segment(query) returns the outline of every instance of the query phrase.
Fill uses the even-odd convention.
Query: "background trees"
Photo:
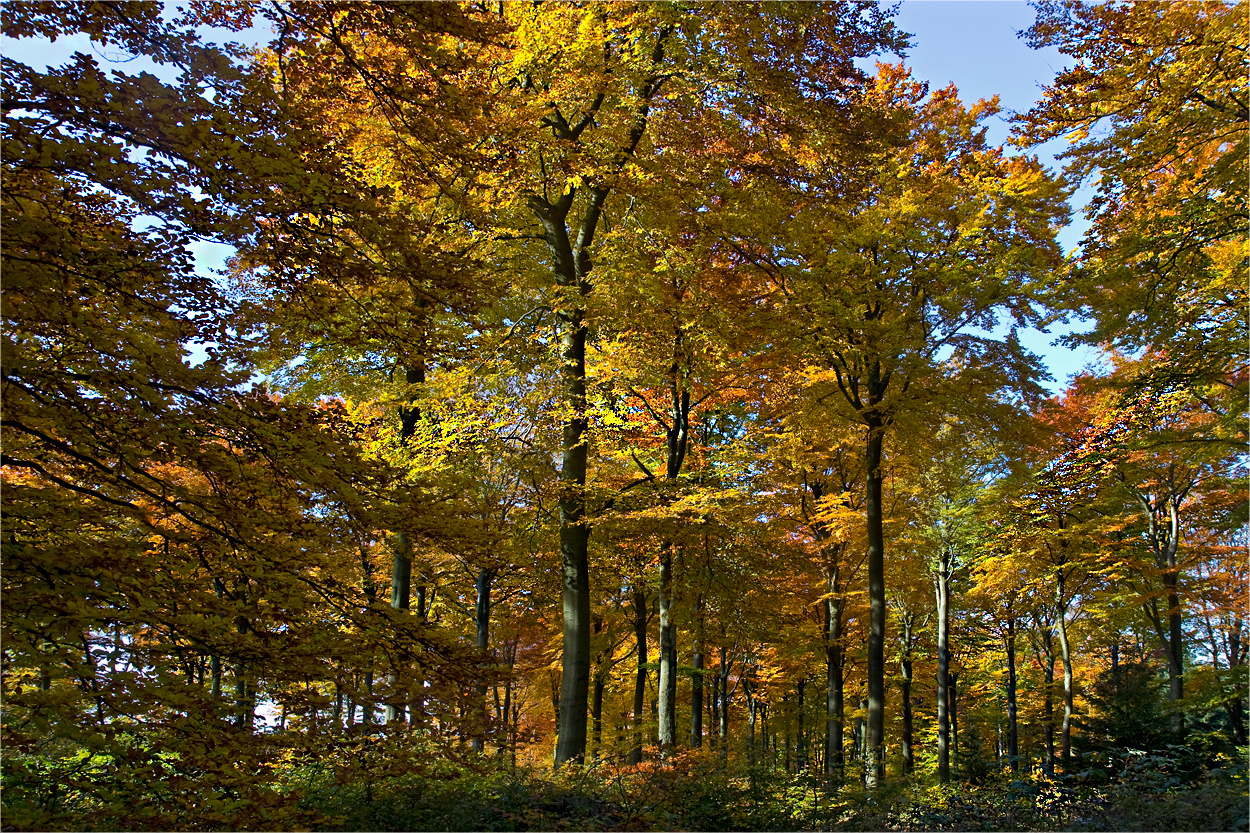
[[[1035,108],[1018,119],[1019,140],[1030,143],[1065,135],[1073,144],[1064,154],[1069,175],[1080,180],[1096,178],[1097,193],[1086,211],[1093,224],[1083,242],[1079,263],[1083,277],[1069,283],[1070,301],[1096,322],[1086,339],[1131,351],[1149,348],[1159,352],[1159,361],[1140,366],[1138,375],[1154,377],[1153,385],[1184,384],[1203,391],[1217,413],[1242,413],[1246,396],[1245,264],[1247,231],[1246,191],[1238,179],[1247,162],[1247,104],[1243,84],[1247,63],[1247,36],[1240,5],[1198,3],[1166,9],[1121,2],[1090,6],[1074,2],[1042,2],[1028,37],[1033,46],[1055,46],[1077,62],[1058,76]]]
[[[134,804],[136,825],[302,825],[339,799],[374,811],[427,776],[490,788],[491,772],[581,761],[567,781],[610,773],[634,823],[714,805],[724,826],[815,826],[860,787],[844,773],[853,760],[870,790],[891,779],[1087,778],[1124,764],[1108,746],[1165,746],[1185,725],[1212,772],[1245,741],[1244,471],[1238,443],[1246,377],[1232,345],[1245,301],[1218,296],[1237,269],[1240,185],[1227,174],[1244,150],[1231,67],[1244,57],[1244,27],[1221,7],[1042,6],[1033,36],[1082,60],[1019,125],[1028,140],[1085,129],[1149,84],[1171,107],[1154,121],[1112,113],[1110,138],[1079,138],[1072,160],[1104,176],[1095,225],[1073,270],[1054,243],[1068,190],[1037,161],[985,143],[993,101],[966,107],[952,88],[931,92],[899,65],[862,73],[854,60],[901,43],[878,5],[550,4],[202,5],[179,21],[152,5],[4,7],[6,33],[20,38],[78,32],[170,68],[169,78],[104,71],[86,55],[44,73],[5,59],[3,303],[5,816],[17,827],[117,824]],[[1015,332],[1075,310],[1095,316],[1097,338],[1130,350],[1043,403],[1040,365]],[[253,55],[200,43],[193,24],[246,25],[258,15],[274,24],[274,43]],[[228,282],[195,273],[187,247],[206,238],[236,246]],[[1136,309],[1123,263],[1153,279],[1159,304]],[[1093,44],[1108,31],[1125,42],[1114,54]],[[1139,145],[1173,152],[1161,169]]]

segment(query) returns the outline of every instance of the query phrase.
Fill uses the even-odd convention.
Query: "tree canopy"
[[[1064,806],[1114,824],[1244,825],[1246,680],[1247,148],[1245,3],[1038,2],[1028,41],[1072,58],[1001,147],[986,138],[999,101],[964,102],[953,86],[934,90],[903,63],[866,63],[907,49],[890,8],[873,3],[235,3],[8,3],[0,10],[5,36],[25,40],[84,35],[97,47],[152,62],[155,74],[79,53],[46,71],[3,57],[2,307],[3,817],[12,829],[490,829],[573,824],[594,829],[888,829],[967,824],[955,788],[1005,828],[1037,827]],[[1024,347],[1019,333],[1079,316],[1106,360],[1048,397],[1043,360]],[[1096,186],[1080,250],[1065,256],[1057,241],[1080,182]],[[196,270],[192,250],[206,240],[234,251],[219,275]],[[206,38],[256,24],[273,31],[256,49]],[[1049,170],[1032,148],[1067,136],[1064,171]],[[1168,822],[1135,817],[1134,790],[1152,790]]]

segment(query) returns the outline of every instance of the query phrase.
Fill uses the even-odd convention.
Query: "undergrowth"
[[[321,819],[316,830],[460,830],[464,831],[587,830],[621,831],[646,830],[1070,830],[1075,831],[1248,830],[1245,762],[1229,756],[1201,761],[1186,748],[1176,747],[1148,754],[1127,749],[1084,757],[1068,776],[991,774],[977,784],[935,785],[922,778],[889,780],[869,794],[856,780],[837,786],[808,774],[790,774],[781,769],[730,762],[700,751],[684,751],[635,767],[600,762],[552,770],[496,767],[488,762],[426,774],[347,781],[317,775],[304,781],[301,806]]]

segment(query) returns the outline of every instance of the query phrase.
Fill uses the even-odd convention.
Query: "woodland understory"
[[[2,250],[2,704],[0,826],[5,830],[1247,830],[1248,348],[1247,3],[1035,1],[1029,45],[1058,48],[1068,62],[1028,112],[1007,114],[872,58],[905,53],[910,37],[878,3],[528,2],[365,3],[207,0],[189,3],[4,2],[4,35],[78,50],[46,68],[3,57]],[[1102,357],[1058,392],[1021,335],[1066,323]],[[1066,256],[1057,240],[1083,184],[1088,232]],[[1057,171],[1033,155],[1052,139],[1065,140]],[[1007,145],[988,142],[987,122],[1009,120]],[[196,262],[211,250],[231,253],[220,270]]]

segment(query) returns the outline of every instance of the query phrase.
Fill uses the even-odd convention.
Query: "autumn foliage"
[[[17,40],[85,36],[96,51],[44,69],[3,57],[3,588],[3,828],[11,829],[966,829],[974,823],[1008,829],[1244,829],[1247,702],[1246,4],[1041,1],[1027,39],[1072,58],[1002,148],[985,138],[1000,105],[929,87],[903,64],[864,65],[907,46],[888,8],[873,4],[230,2],[5,3],[3,33]],[[1057,393],[1019,333],[1080,316],[1104,358]],[[1097,178],[1082,247],[1066,258],[1056,240],[1077,183]],[[1050,171],[1029,149],[1060,135],[1070,140],[1064,172]],[[233,253],[218,274],[196,268],[194,252],[212,242]]]

